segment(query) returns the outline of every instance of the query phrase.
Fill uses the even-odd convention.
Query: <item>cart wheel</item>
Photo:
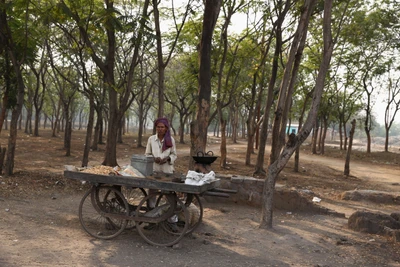
[[[149,222],[136,222],[136,228],[139,233],[144,239],[144,240],[150,244],[158,246],[171,246],[179,242],[187,232],[189,215],[187,208],[179,198],[174,194],[162,194],[160,191],[147,196],[140,202],[139,207],[136,211],[136,217],[149,217]],[[157,206],[154,209],[147,211],[141,208],[149,200],[147,199],[154,197],[158,200]],[[165,214],[171,212],[171,216],[165,217]],[[170,209],[174,206],[176,207],[172,213]],[[155,220],[157,222],[150,222],[151,219]],[[163,216],[164,218],[156,219]]]
[[[123,186],[121,189],[121,192],[124,196],[128,204],[131,215],[134,215],[139,204],[142,199],[147,196],[147,195],[146,191],[142,188],[131,187],[127,187]],[[129,220],[125,229],[128,230],[135,228],[135,221],[133,220]],[[146,207],[147,209],[147,204]]]
[[[203,207],[200,198],[197,194],[177,193],[177,195],[179,198],[185,205],[189,213],[189,215],[188,220],[189,218],[188,228],[186,232],[186,234],[190,234],[201,224],[203,216]],[[160,195],[156,203],[157,206],[160,201],[161,198],[162,200],[162,195]],[[178,217],[178,224],[181,224],[185,222],[181,221]]]
[[[119,235],[125,228],[128,220],[119,218],[114,218],[113,215],[129,215],[128,205],[122,194],[114,188],[107,186],[93,186],[90,190],[86,192],[79,205],[79,217],[81,225],[87,233],[96,238],[103,239],[110,239]]]

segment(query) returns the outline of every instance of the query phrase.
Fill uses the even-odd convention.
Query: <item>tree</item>
[[[226,1],[223,7],[224,19],[220,34],[219,47],[216,54],[221,56],[215,61],[218,81],[217,83],[216,96],[216,111],[218,115],[221,135],[220,158],[220,166],[225,168],[227,164],[226,132],[227,120],[224,115],[223,109],[230,105],[236,93],[237,87],[237,81],[241,71],[241,68],[235,66],[237,58],[236,55],[242,40],[246,38],[249,32],[245,32],[243,36],[240,37],[238,41],[228,42],[228,30],[233,15],[245,6],[245,1],[242,0],[237,3],[234,1]],[[232,43],[232,55],[229,63],[228,60],[229,44]]]
[[[356,121],[354,118],[351,123],[352,126],[350,132],[349,139],[349,143],[347,151],[345,163],[344,174],[345,176],[349,176],[350,174],[350,159],[352,147],[354,134],[356,126]]]
[[[197,110],[196,121],[193,121],[191,125],[191,155],[195,155],[199,151],[205,151],[207,139],[208,126],[210,110],[211,86],[211,50],[212,38],[216,23],[220,10],[222,0],[205,0],[205,7],[203,19],[202,37],[201,39],[199,55],[200,59],[199,84],[199,90],[197,104]],[[191,162],[189,168],[190,170],[194,162]]]
[[[149,0],[145,0],[141,8],[142,12],[138,20],[138,28],[133,28],[137,33],[132,43],[134,48],[130,63],[126,73],[117,84],[115,75],[117,40],[117,34],[123,30],[123,25],[137,25],[130,21],[123,21],[121,17],[117,17],[118,13],[114,1],[104,0],[104,6],[94,0],[91,4],[81,8],[80,3],[69,2],[69,6],[65,1],[61,1],[58,6],[61,13],[65,15],[65,24],[74,23],[79,32],[80,37],[79,41],[83,42],[88,50],[92,60],[103,74],[104,87],[108,93],[108,107],[109,115],[108,119],[107,138],[105,153],[105,158],[101,165],[114,166],[118,165],[116,155],[116,151],[118,131],[121,126],[121,121],[130,104],[134,99],[135,95],[132,92],[132,85],[135,71],[139,58],[139,54],[148,17],[148,12]],[[103,46],[103,40],[93,33],[98,31],[99,27],[106,33],[106,47]]]
[[[0,0],[0,42],[2,49],[7,56],[4,56],[10,65],[15,76],[14,90],[10,90],[8,95],[7,106],[12,109],[11,116],[10,130],[5,167],[5,175],[12,175],[14,168],[14,161],[17,137],[18,121],[24,102],[25,86],[23,76],[23,65],[33,61],[37,42],[36,35],[29,30],[35,21],[28,20],[30,14],[30,3],[15,2],[6,4],[6,0]]]
[[[332,21],[332,0],[326,0],[324,3],[323,30],[323,38],[324,42],[323,55],[315,85],[313,99],[307,119],[304,125],[296,136],[291,137],[283,148],[279,155],[270,158],[275,160],[271,161],[267,173],[267,178],[264,185],[263,200],[261,219],[260,228],[272,228],[273,200],[276,179],[278,175],[287,163],[294,152],[297,148],[308,136],[311,131],[315,121],[323,92],[326,75],[328,71],[334,46],[334,41],[332,37],[331,23]],[[302,18],[298,25],[298,33],[306,34],[307,26],[316,1],[306,1],[302,9]],[[285,101],[280,100],[277,109],[283,109],[282,105]],[[288,64],[287,67],[292,68],[292,64]],[[279,121],[279,119],[275,118],[275,122]]]
[[[270,41],[274,36],[275,42],[272,67],[271,73],[269,79],[267,94],[266,105],[264,110],[263,119],[261,126],[260,133],[261,131],[260,138],[259,151],[257,157],[257,161],[255,167],[254,175],[258,175],[265,176],[264,163],[265,149],[268,135],[269,123],[270,112],[272,107],[275,96],[274,91],[278,75],[279,61],[283,45],[282,28],[285,18],[290,9],[292,2],[287,0],[285,3],[277,6],[275,11],[277,14],[276,20],[273,24],[274,26],[271,32]],[[265,49],[263,57],[262,57],[265,63],[266,56],[269,51],[270,44],[268,44]]]
[[[194,106],[196,99],[196,88],[194,85],[196,80],[192,76],[190,64],[187,58],[181,57],[171,63],[173,71],[167,72],[166,76],[168,77],[169,82],[164,96],[166,101],[173,107],[176,109],[179,115],[179,143],[184,144],[185,125],[189,119],[195,111]]]
[[[172,5],[172,19],[176,33],[173,40],[171,42],[170,49],[167,54],[166,58],[164,59],[162,38],[161,31],[160,22],[160,18],[159,3],[162,1],[156,0],[152,0],[154,16],[154,20],[156,40],[157,48],[158,74],[158,102],[159,100],[158,109],[158,116],[159,118],[164,116],[164,92],[165,74],[165,70],[170,60],[175,49],[176,44],[182,30],[185,24],[186,19],[190,13],[192,0],[189,0],[185,8],[181,23],[178,26],[175,7]]]
[[[388,152],[389,142],[389,135],[391,126],[392,126],[397,113],[400,109],[400,77],[395,78],[389,77],[388,90],[388,91],[385,110],[385,152]]]
[[[41,56],[38,61],[37,66],[37,70],[34,64],[30,64],[30,68],[36,79],[35,86],[33,92],[32,103],[35,109],[35,121],[33,135],[35,136],[39,136],[40,113],[43,107],[45,94],[46,93],[47,85],[46,74],[48,67],[46,56],[47,41],[46,38],[43,42]]]
[[[371,152],[372,113],[377,95],[377,91],[380,78],[388,69],[393,59],[389,52],[393,47],[396,34],[396,28],[398,24],[398,18],[396,8],[394,4],[390,4],[386,1],[381,1],[371,6],[360,3],[356,4],[357,9],[353,13],[351,22],[343,28],[342,38],[346,39],[345,49],[343,49],[343,53],[339,57],[348,68],[348,72],[352,74],[351,83],[357,88],[362,88],[363,91],[365,115],[364,120],[364,128],[367,138],[367,153]]]

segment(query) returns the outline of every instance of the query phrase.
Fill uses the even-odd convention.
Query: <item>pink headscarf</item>
[[[155,121],[155,125],[156,127],[158,123],[163,123],[167,128],[167,130],[164,137],[164,143],[163,141],[162,151],[164,151],[173,146],[171,137],[170,132],[170,128],[169,123],[167,118],[159,118]]]

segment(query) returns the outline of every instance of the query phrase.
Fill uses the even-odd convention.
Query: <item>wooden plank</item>
[[[179,192],[188,193],[199,194],[217,187],[220,183],[220,180],[218,179],[214,181],[209,184],[205,184],[200,186],[194,185],[190,185],[182,183],[173,182],[171,177],[175,176],[163,177],[156,178],[154,177],[147,177],[145,178],[129,176],[107,175],[94,174],[76,171],[69,171],[65,170],[64,175],[66,178],[78,180],[85,181],[95,184],[105,184],[127,186],[143,188],[163,190]],[[170,179],[169,181],[166,179]]]

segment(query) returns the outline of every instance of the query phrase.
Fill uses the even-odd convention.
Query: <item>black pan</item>
[[[208,151],[205,155],[203,152],[199,151],[197,154],[197,156],[193,156],[193,158],[195,161],[195,162],[203,164],[210,164],[214,162],[218,157],[213,155],[213,153],[212,151]]]

